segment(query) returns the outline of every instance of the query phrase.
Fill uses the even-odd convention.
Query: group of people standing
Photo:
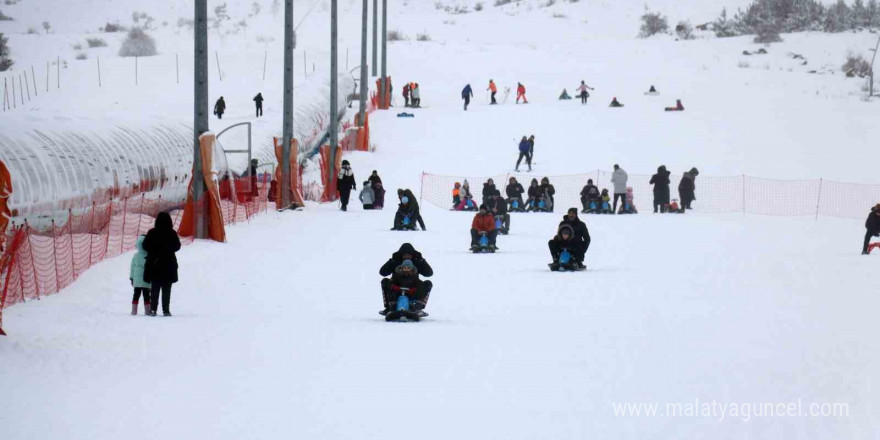
[[[175,255],[181,248],[179,237],[173,226],[173,222],[169,213],[160,211],[155,221],[154,226],[146,235],[139,236],[136,243],[136,251],[132,258],[130,266],[130,281],[134,291],[132,302],[131,314],[137,316],[139,301],[142,297],[145,316],[156,316],[161,294],[161,303],[164,316],[171,316],[170,305],[171,286],[178,281],[178,263]]]
[[[683,213],[687,210],[692,209],[692,203],[696,200],[695,191],[695,181],[700,172],[695,167],[688,171],[684,172],[678,186],[679,198],[682,201],[680,206],[675,199],[670,200],[670,186],[671,182],[670,178],[671,172],[667,170],[665,165],[661,165],[658,169],[656,174],[651,177],[650,184],[654,185],[653,192],[653,205],[654,213]]]
[[[405,100],[405,106],[409,108],[420,108],[420,91],[419,84],[414,82],[410,82],[405,84],[402,90],[402,93]]]

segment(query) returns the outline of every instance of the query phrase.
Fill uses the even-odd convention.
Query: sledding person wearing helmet
[[[475,216],[472,222],[471,235],[471,250],[475,252],[485,249],[492,253],[496,250],[495,243],[496,243],[497,231],[495,227],[495,218],[488,210],[487,206],[484,204],[480,206],[479,212]],[[482,237],[486,237],[486,244],[484,247],[481,243]]]
[[[391,278],[383,278],[381,282],[384,308],[379,314],[385,315],[394,308],[398,298],[404,289],[408,289],[407,294],[411,301],[411,309],[419,313],[426,307],[432,287],[432,282],[428,280],[423,281],[419,279],[419,275],[429,277],[433,275],[433,271],[429,264],[422,256],[410,243],[404,243],[379,270],[380,276]]]
[[[567,214],[559,225],[557,234],[548,244],[553,260],[551,264],[551,269],[557,270],[565,265],[565,262],[559,259],[563,256],[563,251],[567,250],[571,258],[569,262],[569,268],[583,269],[586,267],[583,263],[586,251],[589,247],[591,240],[587,226],[577,217],[577,208],[570,208]]]
[[[418,213],[418,211],[407,195],[405,195],[401,197],[398,209],[395,215],[394,224],[391,230],[415,230]]]

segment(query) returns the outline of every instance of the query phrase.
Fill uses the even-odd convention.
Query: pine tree
[[[6,71],[10,69],[14,63],[9,57],[9,52],[8,41],[4,34],[0,33],[0,72]]]
[[[738,34],[734,27],[734,22],[728,19],[726,9],[724,7],[720,15],[713,24],[713,30],[715,33],[716,37],[721,38],[737,36]]]
[[[868,26],[875,27],[880,27],[880,6],[878,6],[877,0],[869,0],[866,8],[867,12],[866,13],[869,18]]]
[[[826,15],[824,30],[827,32],[842,32],[853,28],[852,12],[843,0],[839,0],[836,4],[829,8]]]
[[[857,28],[866,27],[870,25],[870,17],[868,14],[868,12],[863,0],[855,0],[851,10],[853,26]]]

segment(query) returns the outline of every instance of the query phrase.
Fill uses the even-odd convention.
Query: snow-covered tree
[[[0,33],[0,72],[2,72],[10,69],[14,63],[9,57],[9,52],[8,41],[2,33]]]
[[[738,34],[735,29],[733,20],[728,19],[726,8],[724,8],[721,13],[721,14],[715,21],[712,28],[716,36],[717,37],[721,38],[737,36]]]
[[[854,28],[853,24],[852,11],[844,1],[845,0],[837,0],[839,1],[828,9],[825,17],[824,30],[827,32],[842,32]]]

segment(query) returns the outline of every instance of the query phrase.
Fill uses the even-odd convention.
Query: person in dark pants
[[[684,213],[687,210],[692,209],[691,205],[694,200],[696,200],[695,193],[695,179],[699,173],[696,168],[693,168],[689,171],[684,173],[679,184],[678,190],[681,202],[680,212]]]
[[[224,98],[221,96],[215,104],[214,110],[214,114],[219,118],[217,119],[222,119],[222,116],[224,112],[225,114],[226,104]]]
[[[584,261],[586,251],[588,250],[591,240],[589,232],[585,224],[578,217],[578,213],[577,208],[570,208],[559,225],[558,230],[561,232],[564,227],[570,228],[572,233],[571,244],[569,250],[580,268],[585,268]],[[550,251],[554,258],[554,262],[558,262],[559,253],[562,248],[553,246],[556,239],[549,241]],[[557,241],[556,245],[560,244]]]
[[[379,313],[383,315],[393,309],[401,292],[400,286],[410,288],[409,294],[412,301],[412,309],[421,312],[426,306],[433,286],[431,280],[419,281],[418,276],[430,277],[434,274],[432,268],[419,252],[409,243],[403,243],[398,251],[393,253],[391,257],[380,269],[379,274],[384,277],[394,274],[391,278],[385,278],[381,281],[384,309]],[[415,273],[406,273],[398,274],[396,269],[403,265],[412,265]]]
[[[497,105],[496,96],[497,91],[497,87],[496,85],[492,79],[490,79],[488,88],[486,89],[491,92],[491,101],[490,105]]]
[[[488,239],[488,247],[490,251],[494,251],[496,242],[497,232],[495,225],[495,220],[493,215],[489,213],[487,205],[484,204],[480,206],[479,211],[475,216],[472,222],[472,227],[470,232],[471,236],[471,250],[476,251],[479,247],[479,242],[482,235],[486,235]]]
[[[138,303],[142,295],[144,306],[144,314],[149,315],[151,310],[150,301],[150,283],[144,281],[144,270],[146,262],[147,253],[143,250],[143,242],[146,237],[142,235],[137,238],[136,245],[136,251],[132,258],[130,265],[130,278],[131,284],[134,289],[131,313],[133,315],[137,315]]]
[[[467,84],[464,88],[461,93],[462,98],[464,101],[464,110],[466,111],[470,102],[470,100],[473,96],[473,92],[470,84]]]
[[[572,261],[567,264],[581,268],[581,263],[578,262],[576,255],[582,254],[584,245],[583,242],[574,239],[572,227],[568,225],[563,225],[558,228],[557,235],[547,243],[551,253],[552,261],[550,265],[551,270],[558,271],[562,265],[560,258],[563,251],[566,250],[572,255]]]
[[[628,178],[628,174],[617,164],[613,166],[614,170],[611,181],[614,187],[613,205],[612,209],[614,213],[617,213],[617,204],[619,198],[623,206],[626,200],[626,191]]]
[[[263,114],[263,102],[264,100],[260,92],[252,99],[255,103],[256,107],[256,117],[261,117]]]
[[[654,185],[653,192],[654,197],[653,202],[654,213],[661,212],[665,213],[670,201],[670,181],[669,177],[670,173],[665,166],[659,166],[656,175],[653,175],[649,183]]]
[[[510,177],[509,182],[505,190],[506,191],[507,201],[511,206],[511,210],[522,212],[525,210],[525,204],[522,196],[525,192],[524,188],[517,181],[515,177]],[[516,207],[512,206],[516,201]]]
[[[515,169],[518,173],[518,168],[523,158],[525,158],[528,166],[529,171],[531,171],[531,156],[529,152],[531,147],[531,145],[526,136],[523,136],[518,146],[519,150],[519,156],[516,163]]]
[[[356,184],[353,172],[348,161],[344,159],[341,164],[341,169],[339,174],[337,177],[337,190],[339,193],[341,204],[341,211],[347,211],[347,208],[351,191],[356,189]]]
[[[864,239],[862,254],[867,255],[871,237],[880,235],[880,204],[876,204],[872,209],[865,223],[866,231]]]
[[[143,249],[148,253],[144,271],[144,281],[151,283],[151,316],[156,316],[160,293],[162,298],[162,307],[164,316],[171,316],[170,308],[171,284],[178,282],[178,266],[175,253],[180,250],[181,244],[177,233],[173,228],[173,223],[170,215],[166,212],[160,212],[156,218],[155,225],[147,234],[143,243]]]
[[[415,219],[419,225],[423,232],[426,228],[423,219],[420,213],[420,208],[418,202],[413,193],[410,189],[398,189],[398,196],[401,201],[404,196],[408,197],[409,202],[413,207]]]

